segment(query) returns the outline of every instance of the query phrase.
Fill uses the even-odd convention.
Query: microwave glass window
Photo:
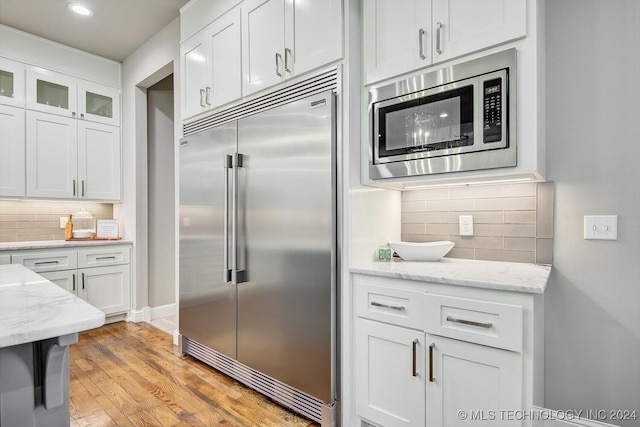
[[[381,157],[429,151],[443,150],[473,145],[473,105],[474,91],[472,85],[432,95],[393,104],[379,109],[379,143],[378,150]]]

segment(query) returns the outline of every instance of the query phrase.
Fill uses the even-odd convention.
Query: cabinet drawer
[[[12,254],[12,264],[21,264],[35,272],[42,272],[66,270],[77,268],[77,251],[73,249],[61,249],[59,250],[42,252],[38,251],[18,252]]]
[[[518,352],[522,351],[523,310],[521,306],[470,299],[427,294],[425,298],[425,329],[427,333],[461,340]]]
[[[130,248],[127,246],[99,246],[101,247],[83,248],[78,250],[78,268],[104,266],[126,264],[130,263]]]
[[[356,285],[355,306],[356,316],[416,329],[422,329],[424,324],[423,309],[423,303],[424,293],[420,292],[361,283]]]

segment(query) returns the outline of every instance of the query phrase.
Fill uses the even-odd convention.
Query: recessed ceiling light
[[[80,15],[85,16],[91,16],[93,15],[93,11],[87,7],[81,4],[77,3],[68,3],[68,8],[72,11]]]

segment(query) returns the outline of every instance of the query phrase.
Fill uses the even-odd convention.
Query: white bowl
[[[73,238],[91,238],[93,234],[94,233],[90,230],[84,230],[80,229],[82,230],[73,230],[72,233]]]
[[[450,241],[440,241],[419,243],[415,242],[410,242],[392,241],[388,243],[393,249],[403,260],[410,261],[438,261],[454,247],[455,243]]]

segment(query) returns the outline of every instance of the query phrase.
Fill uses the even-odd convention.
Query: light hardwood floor
[[[79,342],[70,347],[70,385],[71,427],[134,426],[212,426],[309,427],[318,425],[284,409],[266,398],[207,366],[188,356],[178,357],[173,352],[171,336],[145,323],[138,324],[119,322],[79,334]]]

